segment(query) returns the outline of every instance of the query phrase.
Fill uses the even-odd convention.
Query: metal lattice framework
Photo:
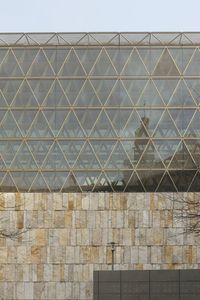
[[[200,32],[120,32],[122,33],[116,32],[78,32],[80,33],[74,32],[67,33],[65,32],[61,32],[59,33],[0,33],[0,45],[3,46],[45,46],[45,45],[49,46],[56,45],[73,46],[77,45],[82,46],[115,45],[159,45],[168,45],[166,46],[175,45],[199,45],[200,41]]]
[[[18,34],[0,34],[0,175],[1,191],[148,191],[199,191],[200,139],[200,33],[68,33]]]

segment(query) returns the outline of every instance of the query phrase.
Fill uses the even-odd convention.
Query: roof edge
[[[104,45],[113,46],[128,46],[132,45],[134,46],[139,45],[144,46],[148,46],[152,45],[159,46],[167,45],[172,46],[185,46],[200,45],[200,32],[49,32],[13,33],[0,33],[0,46],[100,46]]]

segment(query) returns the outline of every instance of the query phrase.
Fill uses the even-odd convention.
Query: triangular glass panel
[[[59,141],[59,145],[66,158],[68,163],[71,166],[69,167],[73,167],[73,166],[79,155],[85,141],[83,140],[66,140],[62,141]]]
[[[77,118],[74,113],[74,112],[71,111],[68,115],[64,123],[59,132],[59,137],[67,137],[72,138],[72,137],[76,138],[80,137],[84,137],[85,135],[79,123]]]
[[[94,89],[89,81],[87,80],[82,88],[74,105],[80,107],[92,107],[101,106],[101,104],[96,94],[95,93]]]
[[[154,143],[155,147],[159,154],[162,160],[162,162],[166,165],[164,166],[168,166],[168,165],[177,149],[178,146],[180,142],[180,140],[154,140]]]
[[[0,155],[0,168],[1,172],[2,170],[6,171],[6,166],[4,161],[1,155],[1,152]]]
[[[96,45],[100,44],[96,41],[97,40],[93,38],[90,33],[86,33],[78,42],[77,40],[77,45],[85,46],[92,45]],[[80,48],[76,49],[77,50],[84,50],[82,49],[78,49]]]
[[[137,164],[141,157],[148,143],[148,139],[136,139],[136,140],[132,142],[133,153],[131,157],[131,161],[133,165],[137,165]]]
[[[181,37],[180,43],[183,45],[191,45],[189,46],[193,45],[192,41],[188,38],[186,32],[185,34],[183,33],[182,32]]]
[[[109,183],[114,191],[116,192],[120,191],[124,191],[124,190],[126,186],[126,184],[124,180],[124,175],[122,171],[107,171],[105,172],[107,177],[109,181]]]
[[[74,166],[74,168],[79,169],[85,169],[83,170],[92,169],[99,169],[100,167],[100,165],[90,144],[89,143],[85,143],[83,148],[82,149],[80,154]]]
[[[139,54],[143,61],[149,73],[152,74],[159,59],[162,53],[163,49],[161,48],[151,48],[148,47],[144,48],[138,48],[138,50]]]
[[[167,49],[166,48],[163,52],[161,57],[157,64],[155,69],[153,73],[154,76],[179,76],[180,74],[174,62]]]
[[[12,102],[11,106],[19,108],[19,107],[22,108],[26,107],[30,108],[34,108],[38,107],[38,103],[35,96],[34,95],[27,81],[24,81],[20,87],[17,93]]]
[[[2,123],[4,118],[8,112],[8,110],[0,110],[0,126],[1,124]]]
[[[18,125],[22,135],[25,136],[26,136],[33,121],[36,115],[37,111],[35,110],[13,110],[12,113]]]
[[[23,76],[23,74],[21,68],[19,66],[18,62],[16,60],[15,56],[14,56],[12,51],[10,49],[9,51],[5,57],[0,65],[0,77],[18,77]]]
[[[184,75],[194,75],[199,76],[200,74],[200,70],[199,66],[200,62],[200,53],[198,49],[197,48],[193,55],[191,60],[184,73]]]
[[[48,45],[49,41],[53,41],[52,40],[55,35],[55,33],[27,33],[29,34],[25,34],[32,40],[32,43],[36,43],[38,45]],[[50,45],[52,45],[52,42],[50,42]]]
[[[64,62],[66,58],[69,53],[69,49],[65,48],[53,48],[47,49],[49,48],[45,49],[44,48],[44,52],[48,59],[50,64],[52,67],[55,73],[56,74],[57,74],[64,63]]]
[[[169,166],[170,169],[195,169],[196,167],[195,163],[192,158],[187,148],[184,143],[180,143],[176,152],[172,159],[172,160]]]
[[[13,51],[14,55],[15,55],[20,66],[23,71],[24,74],[26,74],[30,67],[38,52],[38,49],[29,48],[15,49],[14,47]]]
[[[177,127],[181,135],[184,135],[185,132],[188,126],[188,125],[193,117],[195,110],[187,109],[170,109],[169,112]]]
[[[98,179],[96,184],[93,190],[93,192],[113,192],[113,190],[110,184],[108,179],[103,172]]]
[[[139,115],[141,119],[141,120],[150,136],[152,136],[153,133],[162,115],[163,111],[164,110],[156,109],[143,109],[139,110],[138,108],[137,112]]]
[[[79,186],[81,187],[82,191],[92,191],[94,187],[97,182],[98,178],[100,174],[100,172],[94,171],[86,171],[82,172],[78,171],[80,172],[74,172],[74,175],[76,179]]]
[[[117,80],[107,79],[92,79],[91,82],[98,96],[98,97],[103,105],[104,105],[108,98],[111,92],[116,81]]]
[[[81,190],[75,177],[71,172],[66,179],[66,180],[63,186],[61,191],[62,193],[67,192],[81,192]]]
[[[0,89],[8,104],[9,105],[10,105],[18,90],[22,82],[22,80],[12,80],[8,79],[10,80],[0,80]]]
[[[136,50],[133,50],[133,51],[128,60],[121,73],[121,75],[134,76],[139,75],[137,76],[144,75],[142,76],[148,75],[147,69],[145,67],[143,63]]]
[[[8,105],[3,94],[1,90],[0,91],[0,107],[2,108],[6,108]]]
[[[168,104],[171,97],[177,85],[179,80],[177,79],[155,79],[153,80],[163,100],[166,105]]]
[[[200,133],[200,125],[199,127],[200,121],[200,113],[197,109],[194,116],[192,120],[186,132],[186,136],[191,137],[198,137],[199,139]]]
[[[8,53],[8,49],[1,48],[0,51],[0,64],[1,64],[7,55]]]
[[[85,70],[86,73],[89,74],[93,66],[96,61],[98,56],[100,53],[100,48],[90,48],[92,49],[86,48],[79,48],[81,49],[76,49],[75,51],[80,60],[82,65]]]
[[[174,60],[180,71],[180,73],[183,73],[189,62],[191,57],[194,52],[195,48],[186,48],[180,47],[182,48],[169,48],[169,51],[171,55]]]
[[[21,141],[16,141],[18,140],[12,141],[10,141],[2,140],[0,144],[0,155],[3,159],[7,168],[9,168],[12,161],[21,144]]]
[[[184,141],[187,148],[195,163],[198,169],[200,166],[200,144],[199,140],[186,140]]]
[[[89,136],[92,129],[101,111],[102,110],[97,109],[93,110],[85,109],[80,110],[76,109],[77,110],[74,110],[77,117],[82,127],[86,133],[87,136]]]
[[[94,151],[94,152],[99,160],[102,168],[104,167],[106,162],[107,162],[108,158],[110,155],[116,143],[116,141],[104,140],[91,140],[90,142]]]
[[[200,37],[199,32],[188,32],[184,33],[185,37],[191,42],[193,43],[191,44],[199,44],[200,40]]]
[[[90,73],[91,75],[96,76],[113,76],[117,75],[117,73],[106,51],[103,49],[98,57],[98,58]]]
[[[185,86],[185,82],[181,80],[178,85],[175,91],[175,92],[172,97],[169,104],[171,106],[180,106],[185,107],[187,106],[192,107],[196,106],[196,105],[186,85]]]
[[[192,182],[194,177],[196,173],[196,169],[195,171],[182,170],[182,171],[177,170],[175,171],[170,171],[169,173],[176,187],[179,192],[184,192],[188,191],[189,188],[191,183]]]
[[[53,80],[48,80],[44,79],[42,80],[30,79],[32,80],[28,80],[28,82],[31,87],[39,105],[42,105],[43,102],[49,91],[49,90],[53,83]],[[54,107],[55,105],[55,96],[54,98]],[[50,106],[49,102],[48,105]]]
[[[69,77],[78,76],[85,76],[86,74],[74,50],[71,50],[71,51],[68,56],[64,64],[59,72],[59,76],[71,76]]]
[[[26,143],[23,143],[20,147],[11,165],[11,169],[16,170],[34,170],[38,168],[35,161],[34,160],[33,156],[30,151]]]
[[[64,110],[44,110],[43,112],[46,118],[47,119],[51,129],[55,137],[58,133],[66,118],[69,112],[70,111],[66,109]]]
[[[111,122],[114,127],[116,132],[117,132],[118,136],[122,136],[121,135],[126,124],[130,116],[132,111],[130,109],[128,110],[110,109],[108,109],[107,108],[106,113],[111,121]]]
[[[40,174],[42,173],[38,173],[31,186],[29,192],[50,192],[50,190],[45,181],[42,175]]]
[[[104,44],[102,45],[108,44],[109,46],[110,42],[112,45],[114,42],[113,40],[118,37],[118,33],[107,33],[109,32],[103,33],[99,33],[99,32],[97,33],[90,33],[90,36],[94,38],[94,40],[95,40],[100,44]],[[117,44],[119,43],[119,39],[117,43]]]
[[[6,172],[1,172],[0,170],[0,192],[2,192],[1,183],[2,182],[4,177],[6,176]]]
[[[120,40],[122,36],[126,40],[126,44],[128,43],[132,45],[141,45],[139,44],[143,43],[143,41],[149,34],[145,32],[143,33],[139,32],[131,33],[133,32],[129,32],[127,33],[125,32],[120,34]]]
[[[126,125],[121,134],[122,137],[127,138],[133,138],[133,137],[137,138],[141,138],[148,137],[148,134],[144,125],[141,121],[138,115],[134,110],[131,115],[127,121]]]
[[[59,81],[63,89],[64,90],[71,105],[74,105],[74,103],[85,81],[84,79],[60,79]]]
[[[106,111],[102,111],[96,122],[94,127],[90,135],[92,137],[98,137],[96,138],[105,137],[116,137],[116,134],[112,126],[110,121],[105,112]]]
[[[169,45],[173,44],[174,39],[177,39],[178,35],[180,39],[180,33],[170,33],[164,32],[160,32],[158,33],[153,33],[154,37],[163,44],[165,44]]]
[[[29,45],[30,45],[30,41],[29,37],[25,34],[24,33],[21,37],[21,38],[18,39],[16,43],[16,45],[22,46]],[[34,44],[36,44],[35,42]]]
[[[16,185],[19,192],[28,192],[33,181],[37,173],[38,172],[22,172],[16,171],[18,172],[11,172],[11,175]]]
[[[44,176],[45,181],[48,185],[49,189],[50,187],[51,192],[60,192],[69,174],[69,172],[59,172],[55,171],[57,172],[42,172],[43,178]]]
[[[167,172],[166,172],[159,185],[156,191],[157,192],[176,192],[177,190],[171,178]]]
[[[65,169],[65,170],[69,168],[69,167],[63,154],[58,144],[56,143],[54,143],[50,149],[50,150],[42,166],[42,169],[47,170],[61,170]]]
[[[117,71],[118,74],[120,74],[130,55],[132,50],[132,48],[108,48],[106,49],[108,54],[109,55],[114,66]]]
[[[186,79],[185,81],[188,88],[194,99],[198,106],[200,103],[200,80],[198,79],[194,79],[194,78],[192,79]]]
[[[168,112],[169,111],[165,111],[161,118],[159,123],[156,129],[154,136],[157,138],[162,137],[160,138],[167,137],[167,138],[174,137],[179,137],[179,134],[175,126],[173,121]]]
[[[118,80],[115,85],[106,103],[106,106],[117,107],[130,107],[133,105],[131,100],[128,94],[121,81],[119,80]]]
[[[40,167],[41,167],[50,148],[53,143],[53,141],[47,140],[36,140],[32,141],[27,141],[28,146],[39,168]]]
[[[5,192],[18,192],[16,185],[13,180],[9,173],[7,173],[6,176],[5,175],[1,183],[0,191]]]
[[[126,184],[126,188],[125,188],[124,192],[143,192],[145,191],[143,186],[140,181],[136,172],[133,172],[131,177]],[[126,178],[125,176],[125,180],[126,182]]]
[[[189,188],[189,192],[200,192],[200,173],[198,172],[197,171],[196,175],[193,180]]]
[[[161,179],[164,173],[164,170],[138,170],[137,173],[144,187],[146,192],[155,192],[157,189]]]
[[[136,165],[138,161],[136,161],[135,157],[134,153],[135,154],[134,152],[135,148],[134,150],[135,141],[133,140],[121,140],[121,143],[124,149],[132,164],[133,165],[135,166]]]
[[[43,137],[47,138],[48,137],[53,137],[53,134],[51,130],[50,129],[49,124],[48,124],[46,119],[42,111],[39,111],[36,116],[28,133],[29,136],[32,137],[38,138]]]
[[[40,50],[37,54],[27,73],[27,76],[32,77],[49,76],[54,76],[54,73],[52,68],[49,63],[47,58],[44,53],[43,50]]]
[[[142,169],[163,169],[164,167],[164,166],[160,157],[157,151],[152,142],[149,142],[148,146],[145,149],[143,153],[137,166],[137,168]]]
[[[54,81],[54,82],[51,87],[43,103],[43,106],[48,107],[69,107],[70,105],[70,104],[63,90],[60,85],[59,81]]]
[[[14,118],[13,117],[12,113],[9,110],[5,115],[0,125],[0,137],[6,138],[5,137],[9,138],[20,137],[22,136],[17,124]]]
[[[123,84],[125,87],[128,93],[128,94],[132,101],[134,105],[137,104],[138,100],[140,97],[147,83],[147,80],[139,79],[135,79],[131,80],[127,79],[128,80],[122,80]]]
[[[137,106],[141,106],[148,107],[156,106],[161,107],[159,106],[164,106],[164,104],[154,84],[152,80],[149,80],[147,84],[137,104]]]
[[[114,149],[111,154],[106,164],[106,168],[109,169],[132,169],[133,167],[132,163],[129,158],[120,142],[118,142],[114,148]]]

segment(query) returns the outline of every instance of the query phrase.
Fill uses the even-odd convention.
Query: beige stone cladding
[[[115,254],[115,270],[152,269],[171,269],[200,268],[200,236],[184,233],[184,224],[181,219],[177,219],[176,213],[180,208],[180,203],[173,202],[173,194],[129,193],[17,193],[0,193],[0,299],[93,299],[93,270],[111,270],[111,251],[109,243],[113,241],[117,243]],[[190,194],[189,197],[195,197],[195,194]]]

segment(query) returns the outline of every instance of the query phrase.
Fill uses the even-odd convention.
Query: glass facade
[[[163,192],[168,191],[199,191],[200,144],[200,34],[187,33],[153,34],[142,33],[102,34],[69,34],[0,34],[0,191],[57,192],[103,191],[130,191],[134,192],[151,191]]]

